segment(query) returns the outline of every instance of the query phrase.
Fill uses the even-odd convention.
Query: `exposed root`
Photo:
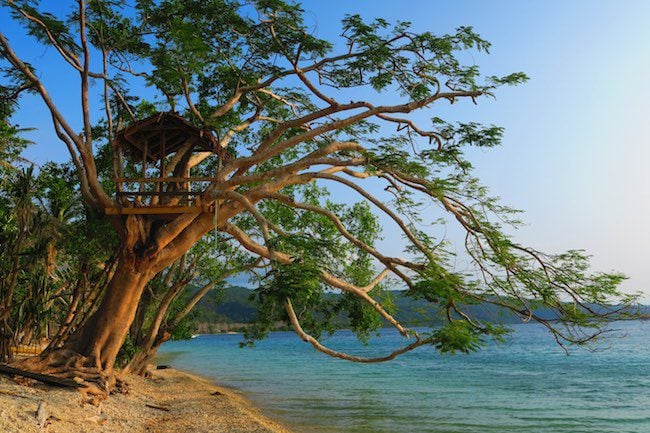
[[[67,349],[59,349],[46,354],[21,360],[13,363],[14,367],[38,373],[50,375],[66,379],[71,379],[83,386],[79,390],[83,396],[85,402],[97,405],[112,393],[126,393],[128,389],[126,383],[115,375],[113,371],[102,370],[94,357],[88,357]]]

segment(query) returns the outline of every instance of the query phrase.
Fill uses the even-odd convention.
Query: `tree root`
[[[100,369],[99,364],[94,357],[88,357],[67,349],[58,349],[46,354],[28,358],[11,363],[14,367],[38,373],[50,375],[66,379],[71,379],[83,386],[79,388],[85,402],[97,405],[112,393],[124,393],[128,392],[127,384],[112,371]]]

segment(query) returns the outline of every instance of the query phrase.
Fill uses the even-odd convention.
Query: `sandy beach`
[[[172,369],[155,371],[153,378],[147,379],[135,376],[128,376],[129,390],[127,394],[112,395],[98,406],[84,404],[82,395],[76,391],[32,383],[28,386],[19,384],[5,376],[0,376],[0,433],[42,432],[75,433],[97,432],[118,433],[212,432],[219,433],[292,433],[287,428],[267,418],[245,398],[235,391],[217,386],[206,379]],[[45,404],[39,420],[36,413],[40,403]],[[44,428],[39,424],[47,424]]]

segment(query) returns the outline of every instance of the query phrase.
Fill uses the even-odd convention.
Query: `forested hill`
[[[223,292],[211,297],[207,296],[197,305],[196,318],[197,322],[203,324],[219,324],[248,323],[254,320],[256,309],[254,304],[250,297],[252,290],[235,286],[226,288]],[[441,317],[442,312],[433,310],[430,303],[420,300],[415,300],[406,296],[401,291],[393,291],[392,295],[398,311],[396,315],[398,320],[410,326],[426,326],[436,323]],[[478,320],[486,320],[506,324],[518,323],[521,321],[514,314],[494,305],[488,304],[467,306],[466,310],[474,315]],[[640,313],[646,318],[650,317],[650,306],[642,306]],[[553,316],[550,310],[539,310],[536,314],[549,318]]]

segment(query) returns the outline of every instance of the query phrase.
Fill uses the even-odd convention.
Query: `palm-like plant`
[[[33,165],[10,173],[0,192],[0,211],[3,217],[0,233],[0,360],[6,360],[12,357],[11,347],[17,343],[25,344],[39,338],[47,325],[52,303],[47,301],[57,289],[57,282],[53,275],[55,251],[55,244],[60,232],[61,222],[53,217],[45,210],[37,199],[39,195],[38,181]]]

